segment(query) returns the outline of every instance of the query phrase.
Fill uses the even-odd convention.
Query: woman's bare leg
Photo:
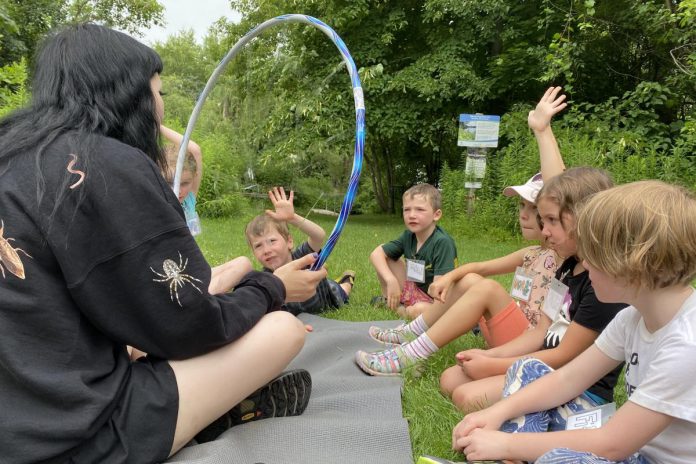
[[[256,390],[280,374],[300,351],[304,343],[305,329],[302,323],[290,313],[278,311],[267,314],[246,334],[237,341],[207,354],[186,360],[169,362],[176,376],[179,395],[179,408],[175,435],[171,455],[177,451],[187,443],[200,431]]]

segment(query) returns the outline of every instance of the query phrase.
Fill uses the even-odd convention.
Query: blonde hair
[[[563,216],[567,214],[577,219],[578,212],[583,203],[591,196],[596,193],[611,188],[613,183],[608,173],[601,169],[589,167],[578,167],[569,169],[546,181],[536,197],[537,206],[541,200],[548,200],[558,205],[559,209],[559,218],[565,230],[566,227]],[[573,230],[567,230],[571,236],[575,235]],[[540,228],[542,225],[541,217],[538,217]]]
[[[247,225],[245,229],[245,235],[248,243],[251,247],[251,241],[253,237],[259,237],[264,235],[268,230],[273,230],[279,233],[286,241],[289,239],[290,235],[288,227],[286,223],[282,221],[278,221],[270,217],[265,214],[261,214],[253,218]]]
[[[168,182],[172,182],[178,158],[178,153],[179,147],[172,144],[167,144],[164,148],[165,155],[167,160],[167,175],[164,177],[167,178]],[[189,172],[195,175],[198,169],[196,161],[192,153],[187,151],[185,156],[183,170],[185,172]]]
[[[428,200],[434,211],[441,209],[442,200],[441,199],[441,194],[438,189],[431,185],[426,183],[414,185],[404,192],[402,198],[406,199],[407,197],[412,198],[418,195],[424,197]]]
[[[641,181],[619,186],[596,195],[582,209],[577,221],[578,254],[589,263],[612,277],[626,279],[630,285],[644,286],[651,289],[690,284],[696,276],[696,199],[692,193],[683,188],[656,181]]]

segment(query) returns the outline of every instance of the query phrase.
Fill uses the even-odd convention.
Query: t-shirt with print
[[[212,271],[186,225],[181,205],[156,165],[141,151],[107,137],[94,137],[89,153],[81,153],[69,134],[53,141],[42,155],[38,171],[34,152],[16,155],[0,168],[0,222],[2,242],[14,249],[13,254],[3,249],[0,278],[0,401],[3,419],[0,423],[0,447],[3,462],[23,463],[39,462],[65,454],[93,436],[106,423],[123,400],[124,385],[130,381],[132,365],[125,345],[132,345],[159,359],[182,359],[200,355],[239,339],[271,309],[279,309],[285,297],[285,288],[279,278],[262,272],[248,273],[231,294],[210,295],[207,291]],[[162,407],[178,408],[176,385],[172,383],[169,391],[162,394]],[[42,176],[43,196],[37,200],[38,176]]]
[[[609,323],[626,305],[618,303],[603,303],[598,300],[592,287],[588,271],[584,270],[575,276],[571,274],[578,263],[577,258],[573,256],[566,259],[556,273],[556,278],[569,287],[564,305],[567,309],[560,310],[549,328],[545,337],[543,349],[554,348],[559,345],[571,321],[600,334]],[[601,379],[587,390],[609,402],[613,400],[613,391],[621,371],[621,365]],[[568,321],[565,312],[570,316]]]
[[[417,286],[426,293],[435,276],[443,275],[453,270],[457,265],[457,252],[454,240],[440,227],[436,226],[432,233],[417,252],[417,238],[415,233],[405,230],[399,238],[382,245],[383,252],[391,259],[397,260],[403,257],[407,259],[425,261],[425,275],[424,282],[416,282]]]
[[[628,400],[643,407],[674,418],[667,428],[640,449],[640,454],[655,463],[694,464],[696,459],[696,384],[693,377],[696,368],[696,292],[692,291],[677,314],[663,327],[651,333],[647,330],[642,316],[635,307],[631,306],[620,312],[594,343],[602,352],[614,360],[626,362],[625,384]]]
[[[317,286],[316,293],[307,300],[300,302],[292,302],[283,304],[283,308],[292,314],[297,315],[303,312],[316,314],[328,309],[339,308],[348,302],[348,297],[338,283],[332,280],[326,278],[321,280]],[[306,241],[293,250],[291,254],[293,260],[298,259],[308,254],[315,252]],[[263,268],[267,272],[272,272],[269,268]]]
[[[560,259],[553,250],[539,246],[533,246],[524,254],[522,267],[526,274],[533,276],[528,300],[515,299],[532,327],[536,326],[541,316],[541,310],[551,281],[557,270],[557,263]]]

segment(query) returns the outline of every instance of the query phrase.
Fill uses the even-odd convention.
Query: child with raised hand
[[[521,357],[531,356],[539,358],[554,368],[564,365],[577,356],[592,343],[611,320],[625,305],[618,302],[606,303],[598,301],[589,279],[588,273],[577,256],[575,229],[577,213],[582,204],[593,194],[610,188],[612,184],[606,172],[595,168],[583,167],[570,169],[547,181],[537,197],[537,208],[547,245],[565,260],[556,273],[555,279],[551,283],[542,309],[552,322],[545,334],[529,331],[503,345],[486,350],[469,350],[457,354],[458,364],[446,370],[441,377],[441,388],[446,394],[450,394],[454,403],[462,410],[480,409],[481,404],[489,404],[500,400],[503,389],[505,372]],[[613,400],[613,392],[620,370],[618,368],[599,379],[589,388],[587,394],[596,406]]]
[[[189,141],[181,177],[178,198],[184,212],[186,221],[191,233],[195,236],[201,233],[201,226],[200,219],[196,211],[196,199],[201,182],[203,165],[202,158],[202,151],[199,145],[192,141]],[[218,294],[227,292],[233,289],[247,273],[254,269],[251,262],[246,256],[241,256],[211,268],[212,273],[211,280],[208,290],[210,294]],[[165,176],[169,182],[173,182],[175,169],[177,161],[179,148],[183,140],[183,135],[163,125],[159,125],[161,134],[168,142],[164,148],[167,158],[168,171]]]
[[[520,335],[528,328],[533,332],[525,337],[541,340],[551,321],[539,311],[559,260],[555,252],[536,246],[523,249],[504,257],[484,262],[465,264],[433,281],[428,290],[434,301],[425,312],[409,323],[393,329],[370,328],[369,333],[372,338],[387,344],[402,344],[403,346],[374,353],[356,352],[356,361],[363,370],[374,375],[397,375],[406,367],[419,360],[426,358],[457,337],[469,331],[478,323],[489,347],[499,346]],[[529,127],[534,131],[539,146],[541,173],[534,176],[524,185],[508,187],[502,192],[508,196],[520,195],[521,199],[519,219],[523,236],[528,240],[542,239],[536,216],[535,200],[543,181],[561,173],[565,167],[550,125],[552,118],[566,107],[565,95],[559,95],[561,87],[553,87],[548,89],[528,116]],[[499,283],[482,277],[515,271],[519,265],[524,271],[514,281],[519,287],[532,282],[527,292],[516,292],[516,302]],[[443,389],[449,393],[449,387],[444,384]],[[536,276],[530,280],[529,273]]]
[[[561,463],[667,463],[684,464],[696,462],[696,390],[692,376],[696,369],[696,293],[691,285],[696,275],[696,197],[685,189],[655,181],[643,181],[617,187],[594,196],[579,215],[577,229],[578,249],[598,299],[605,302],[626,302],[631,304],[616,317],[589,348],[565,366],[555,371],[537,360],[529,360],[524,371],[533,375],[524,376],[519,365],[509,371],[505,399],[487,409],[469,415],[453,430],[453,446],[471,460],[506,459],[533,461],[538,464]],[[617,368],[624,360],[627,364],[625,383],[629,400],[600,428],[564,431],[567,414],[580,412],[589,406],[581,393],[598,379]],[[553,424],[552,433],[523,433],[545,431],[548,423]]]
[[[524,248],[506,256],[483,262],[465,264],[432,283],[429,290],[434,298],[444,305],[448,288],[454,281],[464,294],[443,312],[433,309],[425,312],[408,324],[392,329],[370,328],[369,333],[375,339],[386,344],[401,344],[387,350],[371,353],[360,351],[356,352],[356,364],[367,373],[373,375],[399,375],[403,369],[429,357],[448,343],[470,330],[478,323],[489,347],[498,346],[520,335],[531,327],[543,334],[551,321],[540,312],[548,286],[556,271],[556,256],[553,250],[537,245]],[[523,237],[527,240],[541,240],[542,236],[537,219],[537,211],[534,201],[543,184],[540,173],[523,185],[507,187],[503,193],[507,196],[520,196],[519,221]],[[498,282],[483,277],[492,275],[508,273],[516,271],[512,295]]]
[[[432,307],[433,299],[426,293],[430,284],[457,266],[457,251],[454,241],[437,223],[442,216],[441,205],[441,193],[430,184],[417,184],[407,190],[403,195],[403,219],[407,228],[400,237],[385,244],[380,245],[370,254],[370,260],[376,271],[382,290],[382,296],[372,299],[376,301],[384,301],[389,308],[396,311],[401,317],[414,318]]]
[[[275,210],[266,210],[265,214],[258,215],[248,223],[245,230],[247,241],[255,257],[267,272],[271,272],[292,261],[320,251],[326,236],[325,231],[317,224],[296,214],[294,208],[294,191],[287,195],[283,187],[275,187],[268,193]],[[316,294],[306,301],[285,304],[283,308],[296,315],[302,312],[317,313],[328,309],[340,307],[347,303],[354,283],[355,275],[354,271],[346,270],[337,282],[326,278],[320,281]],[[289,223],[308,236],[308,239],[293,250],[293,238],[288,229]]]

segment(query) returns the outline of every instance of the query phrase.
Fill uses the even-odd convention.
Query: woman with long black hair
[[[30,105],[0,121],[0,446],[6,462],[160,462],[178,450],[201,430],[264,384],[277,377],[303,346],[305,327],[291,314],[275,310],[285,301],[304,301],[327,273],[301,270],[313,261],[312,255],[271,273],[251,272],[231,294],[209,295],[210,268],[188,229],[179,202],[160,173],[167,167],[158,142],[163,113],[160,76],[162,61],[153,50],[121,32],[92,24],[74,25],[48,37],[36,58]],[[149,354],[135,362],[129,360],[128,344]]]

